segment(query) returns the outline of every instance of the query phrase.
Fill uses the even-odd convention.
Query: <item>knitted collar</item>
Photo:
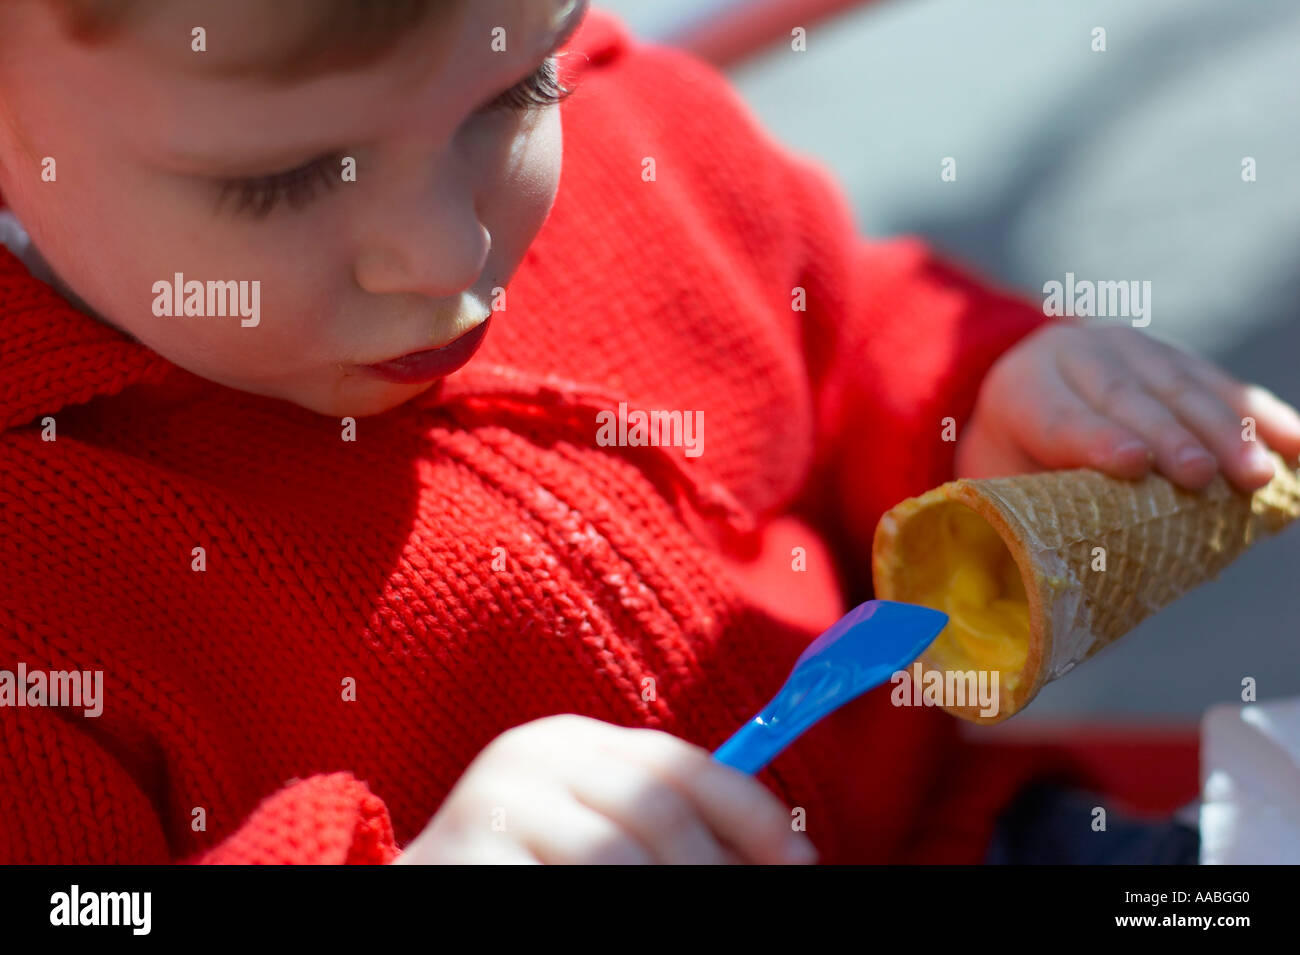
[[[194,394],[223,387],[187,372],[135,340],[77,309],[52,287],[31,275],[25,266],[6,249],[0,248],[0,431],[25,427],[66,407],[117,394],[132,385],[159,385],[159,398],[167,394]],[[515,407],[574,422],[576,432],[589,433],[596,412],[614,407],[625,397],[600,387],[557,376],[544,376],[504,366],[472,361],[466,368],[406,403],[413,408],[468,402],[491,402],[503,410]],[[680,457],[655,448],[642,448],[648,465],[684,491],[698,515],[715,520],[735,535],[753,530],[753,519],[725,487],[684,464]]]
[[[26,426],[43,415],[52,415],[66,407],[118,392],[136,382],[160,383],[172,375],[189,375],[142,344],[82,312],[49,285],[31,275],[27,268],[6,249],[0,249],[0,431]]]

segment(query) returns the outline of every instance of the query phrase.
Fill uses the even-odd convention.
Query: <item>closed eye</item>
[[[217,209],[228,208],[236,215],[247,215],[257,219],[265,218],[283,201],[296,210],[308,205],[321,191],[334,188],[341,180],[340,168],[341,152],[320,157],[298,167],[281,172],[253,177],[227,179],[220,182]],[[573,88],[564,85],[559,81],[557,57],[549,55],[534,73],[497,96],[476,111],[481,114],[505,111],[524,113],[557,105],[573,93]]]
[[[341,154],[329,154],[312,160],[304,165],[282,172],[254,177],[221,180],[217,203],[218,210],[228,206],[234,214],[245,214],[257,219],[264,218],[283,200],[296,210],[305,206],[322,190],[332,189],[341,182]]]

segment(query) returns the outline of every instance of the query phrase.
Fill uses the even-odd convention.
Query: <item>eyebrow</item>
[[[249,59],[234,58],[214,64],[206,62],[203,68],[212,75],[236,76],[278,85],[289,85],[313,79],[325,73],[365,68],[386,55],[413,31],[427,27],[434,16],[440,32],[453,30],[468,9],[472,0],[402,0],[368,7],[358,3],[341,2],[323,5],[323,20],[309,19],[296,34],[285,36],[276,49],[264,50]],[[272,25],[279,25],[271,12]]]

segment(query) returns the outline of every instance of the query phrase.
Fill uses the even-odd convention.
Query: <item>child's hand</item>
[[[1141,477],[1153,463],[1169,479],[1192,490],[1204,487],[1221,467],[1230,482],[1248,492],[1270,481],[1274,470],[1264,451],[1269,446],[1290,461],[1300,454],[1300,418],[1295,409],[1260,387],[1240,383],[1204,360],[1172,348],[1125,327],[1090,328],[1061,324],[1045,326],[1008,351],[990,370],[982,386],[973,417],[957,443],[956,466],[958,477],[993,477],[1046,469],[1089,467],[1126,479]],[[1257,440],[1248,440],[1246,418],[1253,418]]]
[[[790,813],[768,789],[751,777],[713,760],[708,752],[661,731],[624,728],[573,714],[543,718],[515,728],[494,739],[472,762],[426,828],[395,862],[401,864],[548,863],[789,863],[814,861],[815,852],[806,836],[791,830]]]

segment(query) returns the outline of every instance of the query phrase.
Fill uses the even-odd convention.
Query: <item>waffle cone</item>
[[[1028,605],[1028,652],[1018,673],[1002,674],[996,715],[982,715],[980,706],[942,704],[953,714],[978,723],[998,723],[1020,710],[1048,683],[1132,630],[1139,622],[1198,585],[1216,576],[1259,538],[1276,532],[1300,515],[1300,473],[1274,455],[1277,472],[1271,482],[1251,495],[1235,491],[1220,474],[1204,491],[1190,492],[1153,473],[1138,481],[1117,480],[1092,470],[1059,471],[995,479],[954,481],[904,501],[883,515],[876,529],[873,551],[873,574],[877,598],[917,602],[916,596],[937,583],[920,579],[929,546],[919,520],[935,506],[958,504],[977,514],[1001,538],[1019,572]],[[939,641],[920,658],[924,669],[940,669],[929,658]]]

